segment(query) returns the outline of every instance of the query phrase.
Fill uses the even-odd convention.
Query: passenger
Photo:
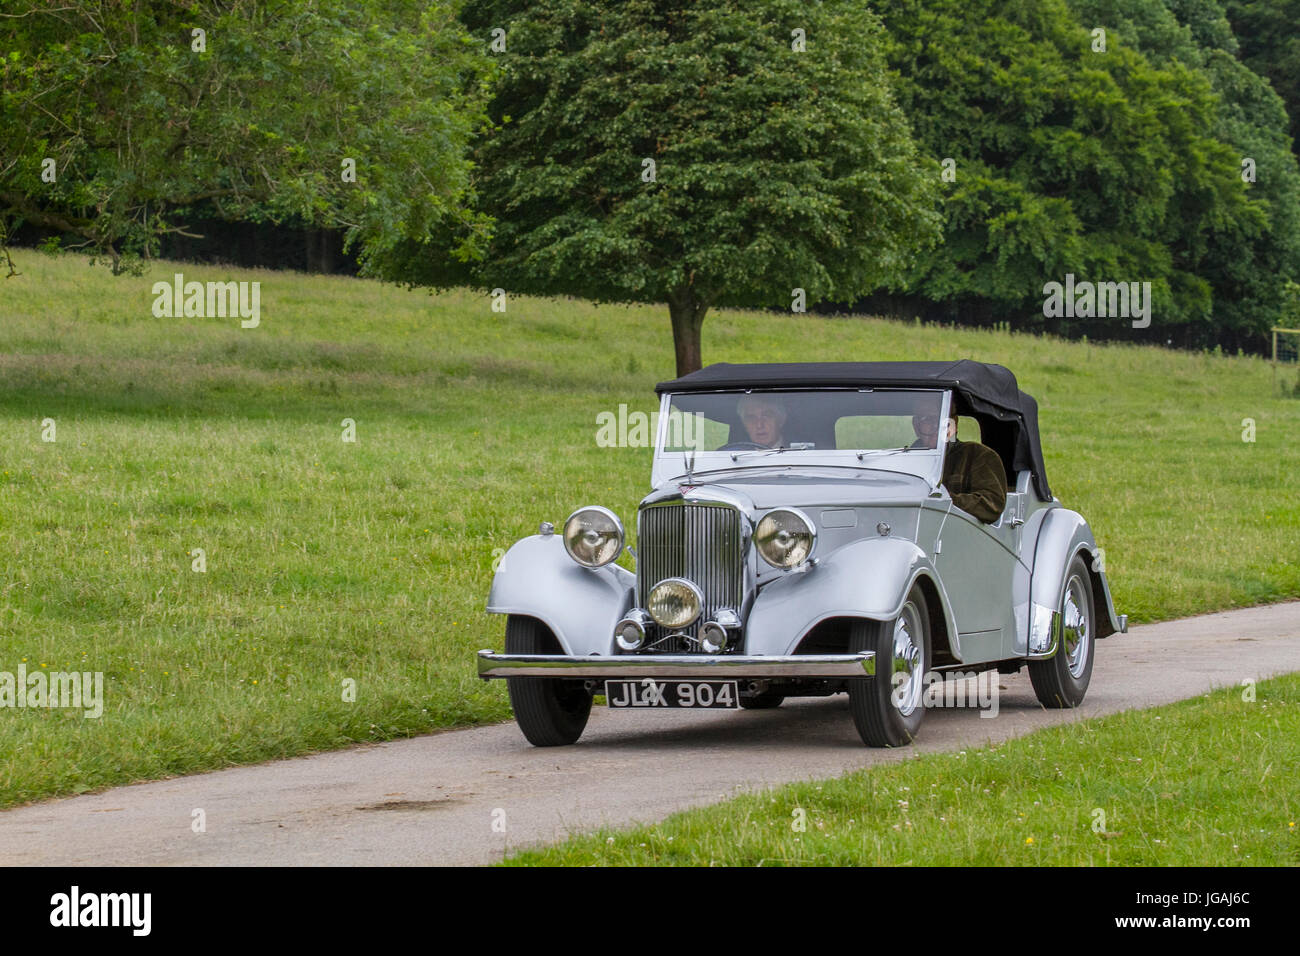
[[[993,450],[978,442],[963,442],[956,439],[957,427],[956,417],[946,419],[945,438],[947,443],[942,480],[950,495],[954,505],[985,523],[997,522],[1005,507],[1007,491],[1005,473],[1001,459]],[[913,427],[918,437],[911,448],[935,449],[938,424],[938,411],[927,407],[919,407],[913,417]]]

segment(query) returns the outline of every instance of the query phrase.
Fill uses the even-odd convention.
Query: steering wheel
[[[717,450],[722,451],[757,450],[766,450],[770,447],[751,441],[742,441],[730,443]]]

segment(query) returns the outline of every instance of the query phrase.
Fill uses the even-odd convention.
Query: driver
[[[908,448],[913,449],[935,449],[937,445],[937,437],[939,428],[940,404],[938,399],[927,399],[918,402],[912,418],[912,425],[917,438]]]
[[[738,401],[737,412],[751,442],[765,448],[783,447],[786,443],[783,434],[783,429],[788,417],[786,409],[780,398],[770,395],[747,394]]]

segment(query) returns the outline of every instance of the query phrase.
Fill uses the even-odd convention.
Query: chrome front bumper
[[[793,677],[818,678],[842,678],[875,676],[874,653],[869,651],[855,654],[778,656],[704,655],[670,655],[580,656],[497,654],[490,650],[479,650],[478,655],[478,675],[483,679],[515,677],[630,678],[650,677],[688,679],[770,678]]]

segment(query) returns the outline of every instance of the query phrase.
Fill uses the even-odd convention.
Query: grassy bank
[[[19,276],[0,283],[0,671],[77,668],[106,675],[104,714],[98,721],[64,710],[0,708],[0,804],[508,717],[504,686],[474,678],[473,651],[501,644],[503,623],[482,613],[495,557],[544,518],[559,522],[577,505],[599,502],[629,518],[648,487],[649,451],[596,446],[596,414],[620,406],[653,411],[653,384],[673,375],[666,309],[518,298],[493,314],[488,297],[459,291],[433,297],[361,280],[159,264],[148,277],[113,277],[79,259],[21,251]],[[1262,361],[886,322],[725,312],[709,316],[703,334],[707,361],[977,358],[1006,364],[1038,400],[1052,490],[1090,519],[1105,552],[1117,606],[1138,622],[1300,595],[1297,401],[1272,398],[1270,368]],[[188,279],[260,280],[261,325],[242,330],[237,319],[155,318],[151,285],[181,269]],[[342,442],[344,418],[355,420],[356,443]],[[1244,418],[1255,420],[1256,442],[1242,442]],[[56,442],[42,441],[43,420],[54,419]],[[194,572],[195,548],[204,550],[206,573]]]
[[[1155,709],[1128,712],[1047,729],[985,749],[928,755],[831,779],[781,787],[675,815],[660,824],[621,831],[606,830],[510,858],[512,865],[891,865],[986,865],[1300,866],[1300,797],[1292,770],[1300,761],[1300,674],[1258,683],[1254,701],[1243,700],[1243,688],[1232,688]]]

